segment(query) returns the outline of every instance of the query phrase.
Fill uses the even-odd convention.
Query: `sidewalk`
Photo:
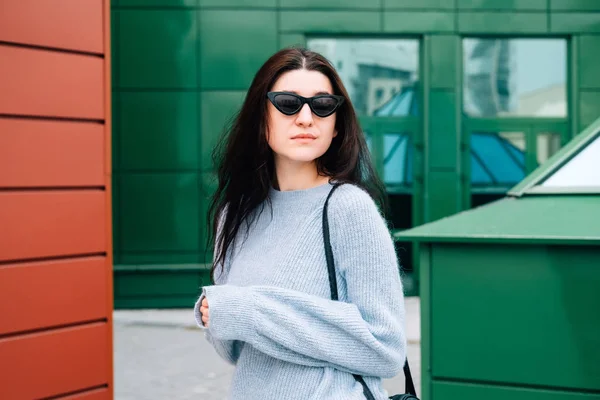
[[[115,400],[193,399],[212,400],[226,400],[233,367],[222,361],[204,338],[202,332],[195,324],[192,309],[179,310],[118,310],[113,312],[114,334],[114,356]],[[416,388],[420,394],[420,307],[419,298],[411,297],[405,300],[407,312],[406,327],[409,346],[408,355]],[[391,393],[401,393],[404,389],[404,376],[399,376],[385,381],[385,387]]]

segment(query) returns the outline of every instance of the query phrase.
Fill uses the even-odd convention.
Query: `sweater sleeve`
[[[351,196],[333,196],[330,203],[330,220],[332,244],[336,266],[346,282],[348,302],[335,301],[292,290],[268,286],[239,287],[228,285],[210,286],[203,289],[209,304],[211,322],[208,331],[218,340],[243,340],[263,352],[278,359],[303,365],[319,367],[332,367],[352,373],[369,376],[392,377],[402,370],[405,358],[406,342],[404,331],[404,310],[402,288],[393,242],[386,225],[377,208],[368,195],[362,191]]]
[[[215,338],[207,328],[203,325],[200,309],[202,301],[205,297],[204,291],[194,305],[194,318],[198,327],[204,330],[204,334],[206,339],[213,347],[219,356],[227,362],[234,365],[236,364],[244,345],[243,341],[233,340],[220,340]],[[215,283],[220,284],[226,282],[226,274],[229,264],[230,259],[226,256],[225,265],[222,272],[215,274]],[[221,225],[219,225],[217,229],[217,234],[221,234]],[[213,256],[217,256],[215,251]]]
[[[215,339],[208,329],[204,325],[201,318],[200,307],[201,303],[205,296],[202,294],[195,304],[194,309],[194,315],[196,323],[200,328],[204,330],[204,334],[206,339],[213,347],[219,356],[228,363],[235,365],[240,355],[243,346],[243,342],[235,340],[221,340]]]

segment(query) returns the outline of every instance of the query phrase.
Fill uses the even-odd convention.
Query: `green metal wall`
[[[600,3],[596,0],[173,0],[112,0],[113,74],[113,130],[115,307],[189,306],[208,275],[200,266],[211,259],[205,249],[205,217],[211,177],[209,154],[229,115],[239,106],[256,70],[275,50],[288,45],[306,43],[306,36],[383,37],[390,38],[417,37],[421,40],[422,129],[420,133],[423,170],[415,172],[421,176],[423,191],[414,221],[427,222],[455,213],[470,206],[465,163],[469,148],[463,133],[461,43],[462,36],[495,35],[517,37],[565,37],[569,39],[569,103],[568,134],[572,135],[595,119],[600,109]]]
[[[582,400],[600,399],[599,362],[600,350],[596,333],[600,322],[599,313],[588,312],[600,302],[598,291],[600,254],[598,245],[579,246],[571,244],[551,245],[540,243],[513,243],[499,239],[492,243],[429,243],[421,245],[423,277],[421,299],[422,321],[422,399],[463,399]]]

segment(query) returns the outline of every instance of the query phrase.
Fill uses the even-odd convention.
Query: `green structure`
[[[421,241],[422,391],[423,399],[494,399],[551,400],[600,399],[600,234],[600,118],[540,168],[512,190],[505,199],[398,234],[405,239]]]
[[[588,0],[112,0],[113,43],[114,195],[115,307],[189,307],[208,277],[205,265],[213,256],[206,248],[205,214],[214,177],[209,153],[232,113],[240,106],[255,71],[275,51],[289,45],[303,45],[323,53],[335,65],[348,89],[368,139],[379,172],[386,182],[392,206],[391,222],[397,231],[407,229],[498,199],[597,117],[600,106],[600,76],[597,72],[600,44],[600,1]],[[418,240],[398,241],[398,252],[409,279],[418,267]],[[408,279],[407,289],[414,295],[418,290]]]

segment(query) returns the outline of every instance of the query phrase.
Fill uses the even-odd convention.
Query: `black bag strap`
[[[325,202],[323,213],[322,221],[324,243],[331,293],[331,299],[337,302],[338,298],[337,281],[335,271],[335,264],[330,239],[330,234],[327,209],[329,201],[334,191],[344,183],[336,183],[333,186]],[[405,392],[417,397],[409,366],[407,358],[403,367],[405,378]],[[362,376],[353,373],[353,377],[362,385],[365,396],[367,400],[376,400],[367,385]]]

